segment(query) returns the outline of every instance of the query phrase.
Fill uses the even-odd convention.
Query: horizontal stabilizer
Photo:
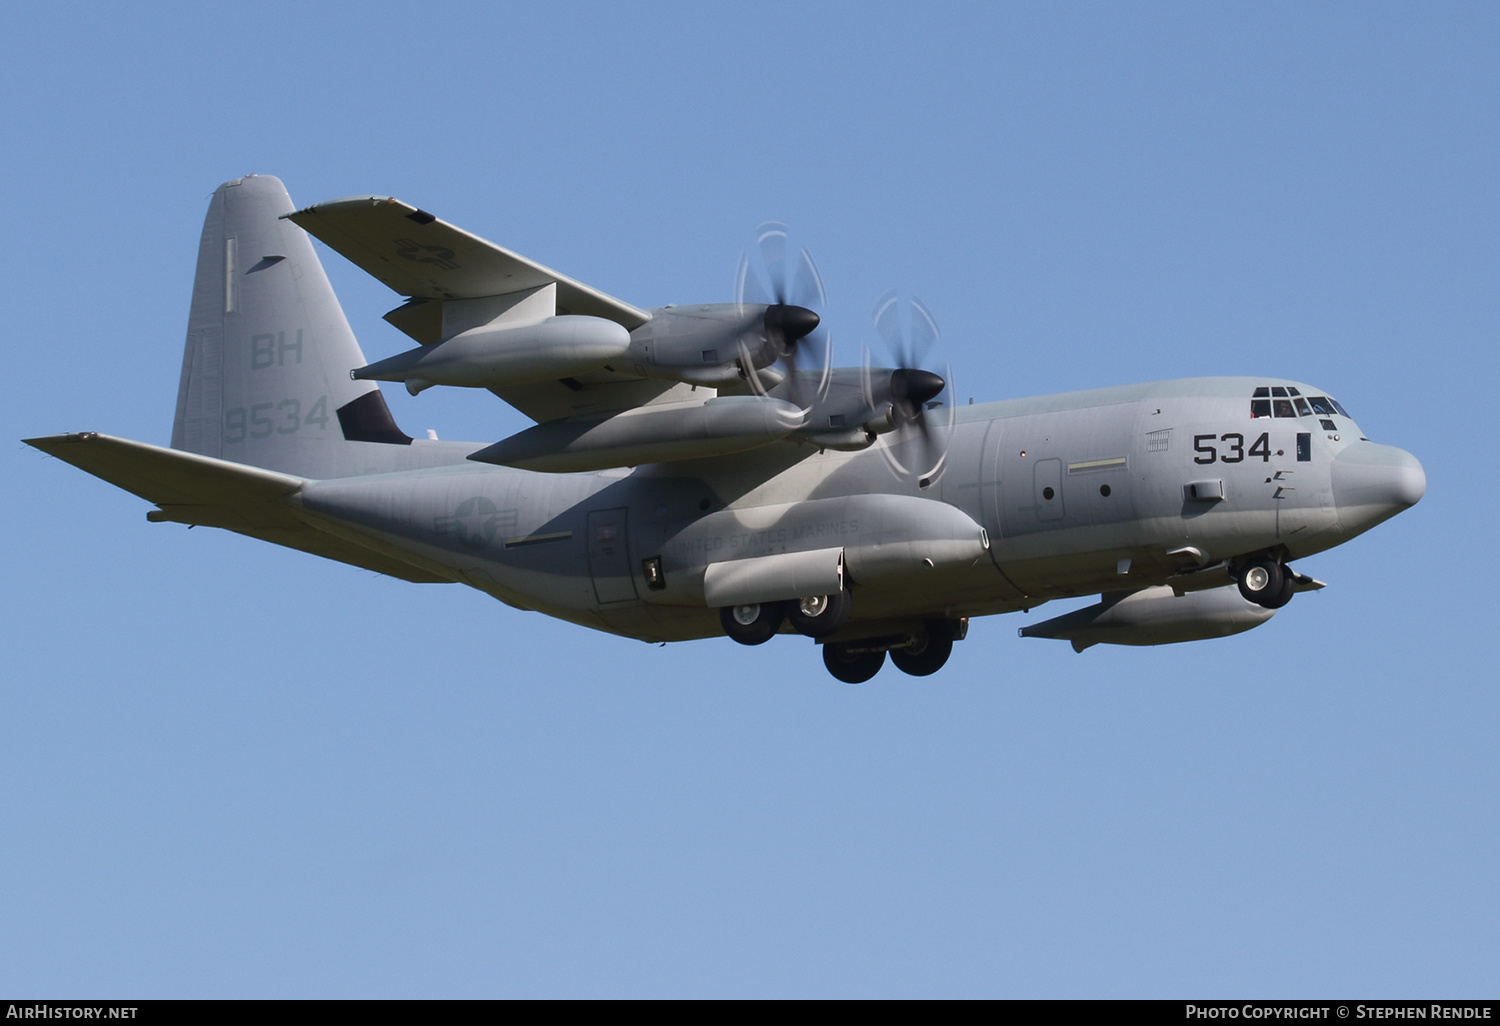
[[[214,458],[91,432],[81,432],[25,440],[26,443],[157,505],[231,505],[278,501],[297,492],[305,482],[302,478]]]
[[[92,432],[85,432],[26,439],[26,443],[161,507],[148,513],[148,520],[218,527],[390,576],[419,583],[447,582],[451,580],[359,543],[337,537],[315,527],[290,500],[306,483],[300,477]]]
[[[285,216],[401,295],[418,299],[447,300],[504,295],[557,283],[557,313],[593,316],[615,321],[630,331],[651,319],[646,312],[469,233],[392,197],[367,196],[339,199],[311,206]]]

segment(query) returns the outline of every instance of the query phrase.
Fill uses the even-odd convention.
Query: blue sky
[[[1496,753],[1493,422],[1500,320],[1500,9],[1485,4],[517,5],[263,5],[69,5],[8,9],[0,176],[10,203],[8,398],[0,407],[8,493],[0,681],[0,993],[71,996],[1494,996],[1500,954],[1500,757]],[[655,648],[524,614],[457,586],[413,586],[224,533],[145,523],[147,505],[15,441],[70,429],[168,441],[197,240],[207,199],[220,181],[252,171],[280,176],[297,202],[388,192],[638,305],[729,300],[736,258],[761,220],[784,220],[819,259],[837,353],[857,361],[874,300],[891,285],[921,295],[938,318],[960,396],[988,399],[1200,374],[1278,375],[1309,381],[1341,398],[1370,437],[1413,451],[1429,475],[1424,502],[1367,535],[1298,567],[1330,583],[1245,636],[1155,649],[1071,648],[1014,634],[1039,614],[977,621],[941,676],[834,684],[810,644],[789,638],[752,650],[723,639]],[[524,425],[487,394],[386,392],[403,428],[489,442]],[[323,249],[350,320],[372,360],[406,347],[381,319],[393,295]]]

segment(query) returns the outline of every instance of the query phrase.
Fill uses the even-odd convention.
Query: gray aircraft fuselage
[[[312,482],[300,496],[304,508],[460,573],[464,581],[514,605],[644,641],[669,641],[720,635],[716,611],[703,606],[703,572],[710,563],[837,546],[852,550],[880,543],[883,528],[866,511],[878,496],[947,504],[984,529],[989,544],[981,560],[905,575],[890,588],[854,588],[854,612],[844,635],[898,628],[901,621],[986,615],[1030,608],[1049,600],[1191,580],[1193,569],[1261,550],[1279,550],[1287,560],[1313,555],[1361,533],[1419,500],[1426,484],[1419,463],[1402,450],[1369,442],[1345,416],[1250,417],[1255,388],[1296,388],[1304,397],[1326,394],[1305,384],[1277,379],[1203,377],[959,407],[954,411],[945,472],[925,489],[891,470],[877,446],[858,452],[816,451],[787,442],[724,461],[694,461],[557,476],[469,463],[427,470]],[[426,445],[454,454],[468,445],[417,442],[410,456],[422,462]],[[642,566],[658,557],[665,587],[651,588]],[[1195,498],[1192,485],[1217,482],[1223,491]]]

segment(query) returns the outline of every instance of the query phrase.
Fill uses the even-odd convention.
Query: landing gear
[[[785,615],[784,605],[778,602],[721,607],[720,612],[721,624],[726,635],[738,643],[746,645],[759,645],[769,640],[779,629]]]
[[[1295,592],[1297,575],[1288,566],[1282,565],[1283,579],[1282,588],[1274,604],[1268,606],[1267,608],[1278,609],[1290,602]]]
[[[890,654],[893,664],[904,673],[914,676],[927,676],[939,671],[952,653],[953,639],[949,634],[930,629],[927,633],[921,635],[908,647],[891,649]]]
[[[888,651],[894,665],[906,674],[914,676],[928,676],[940,670],[951,654],[954,641],[963,639],[967,632],[967,618],[927,620],[920,633],[874,637],[850,641],[823,643],[823,656],[825,665],[834,677],[846,683],[864,683],[881,669]]]
[[[1244,564],[1241,569],[1238,584],[1240,593],[1246,600],[1270,609],[1280,608],[1290,601],[1295,591],[1296,575],[1287,566],[1267,557],[1257,557]]]
[[[822,645],[824,665],[836,679],[848,684],[862,684],[877,674],[884,664],[886,653],[882,648],[872,650],[858,642],[830,642]]]
[[[848,621],[851,605],[848,590],[841,590],[834,594],[782,601],[721,607],[719,613],[724,633],[737,642],[747,645],[763,644],[776,634],[785,620],[799,633],[815,638],[827,637],[840,629]]]
[[[793,600],[787,603],[787,620],[797,632],[813,638],[827,637],[840,629],[848,619],[851,605],[849,593],[845,588],[836,593]]]

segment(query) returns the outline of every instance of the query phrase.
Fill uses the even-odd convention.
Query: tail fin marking
[[[201,238],[171,444],[176,449],[308,477],[335,476],[349,464],[345,450],[351,441],[410,445],[411,439],[398,429],[375,383],[351,380],[350,371],[366,363],[305,231],[280,217],[295,208],[281,181],[271,176],[249,176],[220,185],[210,204]]]

